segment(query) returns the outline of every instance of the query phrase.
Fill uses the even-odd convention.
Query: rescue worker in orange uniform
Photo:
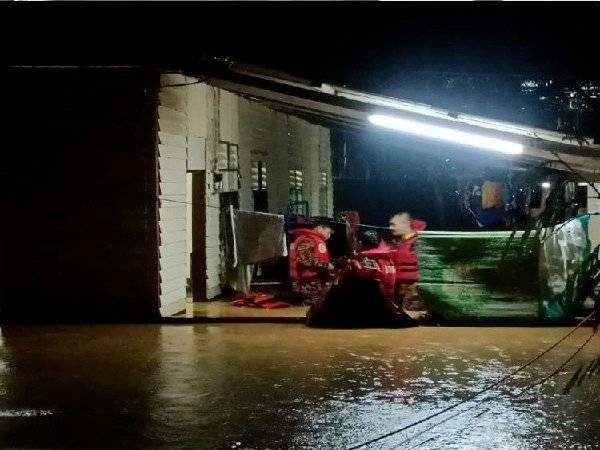
[[[292,290],[301,297],[304,304],[313,304],[323,296],[331,286],[333,266],[331,262],[326,242],[334,231],[326,224],[319,224],[313,228],[303,227],[291,231],[292,241],[289,254],[289,268]]]
[[[393,239],[389,247],[393,250],[392,257],[395,265],[396,273],[395,298],[396,304],[405,311],[409,313],[412,311],[421,311],[425,309],[418,296],[417,289],[418,276],[417,257],[415,251],[415,246],[417,238],[417,232],[426,229],[426,222],[420,220],[412,219],[409,213],[402,212],[394,215],[390,218],[389,224]]]

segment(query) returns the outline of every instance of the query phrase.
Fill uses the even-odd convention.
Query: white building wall
[[[217,172],[217,153],[221,141],[239,145],[240,188],[238,192],[240,207],[247,210],[253,210],[251,161],[266,162],[269,211],[280,214],[288,203],[289,189],[289,169],[302,168],[304,180],[304,197],[309,203],[311,215],[319,215],[320,175],[325,170],[329,175],[328,203],[331,215],[333,211],[331,181],[331,153],[328,130],[296,117],[274,111],[260,104],[203,83],[161,88],[159,96],[159,157],[161,192],[164,200],[160,205],[161,249],[161,298],[164,315],[184,305],[186,280],[191,277],[190,270],[192,234],[199,230],[192,230],[191,181],[186,169],[197,169],[203,165],[206,171],[206,225],[203,231],[206,235],[207,299],[220,295],[224,271],[223,250],[220,238],[220,194],[215,188],[213,175]],[[197,79],[180,75],[163,75],[160,85],[191,83]]]
[[[289,169],[299,168],[303,170],[304,197],[309,203],[310,215],[319,215],[319,186],[320,174],[323,170],[329,174],[328,204],[330,208],[329,215],[333,213],[332,203],[331,170],[331,153],[328,130],[299,118],[271,110],[259,103],[239,98],[239,109],[240,168],[241,172],[240,208],[253,210],[250,167],[251,161],[262,161],[266,163],[267,169],[268,197],[269,211],[273,213],[281,213],[288,203],[289,195]]]
[[[171,315],[185,308],[186,290],[186,281],[188,270],[186,223],[186,170],[188,121],[187,112],[188,108],[186,92],[173,87],[162,87],[159,93],[158,118],[158,165],[159,187],[159,260],[160,282],[160,310],[162,315]],[[162,75],[161,86],[186,82],[186,77],[179,75]]]
[[[220,138],[220,89],[208,86],[207,91],[207,107],[206,111],[208,124],[207,132],[206,159],[206,226],[205,230],[206,236],[207,299],[213,298],[221,293],[221,272],[222,248],[220,240],[220,202],[219,193],[215,191],[213,176],[216,171],[217,150]]]
[[[327,177],[327,189],[326,193],[327,203],[327,216],[332,217],[334,213],[333,196],[333,179],[331,159],[331,145],[330,130],[324,127],[319,127],[319,163],[320,171],[326,173]]]

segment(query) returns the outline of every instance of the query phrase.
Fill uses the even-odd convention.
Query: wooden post
[[[192,242],[191,265],[192,292],[194,301],[205,301],[207,297],[206,266],[206,171],[199,171],[192,174]]]

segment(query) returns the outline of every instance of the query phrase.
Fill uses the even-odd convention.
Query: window
[[[219,146],[217,152],[217,170],[238,170],[238,155],[239,151],[238,149],[238,145],[227,142],[219,142]]]
[[[251,161],[251,172],[252,188],[254,204],[254,211],[263,212],[268,212],[267,176],[266,165],[263,161]]]
[[[319,212],[321,216],[328,216],[328,172],[320,172],[319,185]]]
[[[289,199],[290,203],[294,203],[303,201],[303,173],[301,169],[289,169]]]
[[[263,190],[267,189],[267,173],[266,164],[261,161],[251,161],[251,168],[252,190],[255,191]]]

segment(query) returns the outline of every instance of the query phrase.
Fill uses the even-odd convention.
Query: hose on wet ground
[[[458,407],[474,400],[481,395],[502,384],[543,357],[563,342],[576,331],[596,315],[596,311],[594,311],[585,317],[572,329],[553,344],[536,356],[506,375],[494,382],[489,384],[467,398],[445,408],[422,419],[410,423],[402,427],[363,442],[347,447],[347,450],[355,450],[366,447],[378,442],[427,422],[432,419],[455,409]],[[586,341],[584,346],[580,347],[570,358],[553,372],[554,375],[575,356],[591,339],[596,334],[596,329],[594,328],[591,337]],[[529,386],[518,395],[520,395],[535,386]],[[455,414],[457,415],[469,410],[470,408]],[[444,423],[444,421],[438,423]]]
[[[542,385],[555,376],[567,365],[571,362],[576,355],[581,352],[594,337],[597,332],[597,328],[595,326],[587,339],[558,366],[554,371],[535,382],[527,386],[515,394],[509,394],[514,399],[518,398],[534,388]],[[491,398],[483,399],[475,403],[471,406],[454,414],[447,418],[434,424],[414,435],[399,443],[399,446],[403,445],[428,432],[434,428],[453,419],[458,416],[471,410],[481,405],[485,401],[495,400],[500,394],[499,392],[497,395]],[[485,408],[474,417],[478,418],[492,409],[492,408]],[[431,441],[434,437],[413,446],[409,449],[415,448],[425,443]],[[461,432],[476,424],[476,422],[472,422],[463,428]]]

